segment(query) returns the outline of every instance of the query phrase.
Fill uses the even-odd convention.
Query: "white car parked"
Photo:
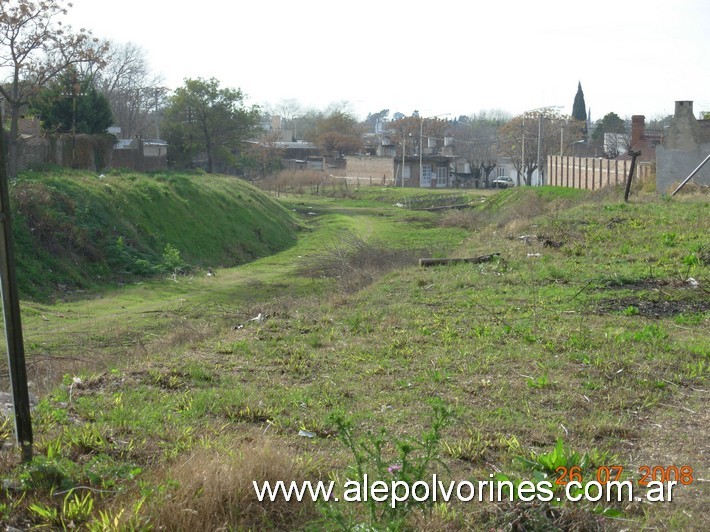
[[[492,181],[492,186],[495,188],[506,188],[515,186],[514,182],[511,177],[505,176],[501,176]]]

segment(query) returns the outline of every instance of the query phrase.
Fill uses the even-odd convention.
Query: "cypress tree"
[[[577,92],[575,96],[572,111],[572,116],[574,119],[586,122],[587,117],[586,106],[582,89],[581,82],[579,82]]]

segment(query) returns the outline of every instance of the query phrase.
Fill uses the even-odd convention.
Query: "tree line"
[[[3,127],[8,129],[8,174],[17,175],[20,137],[19,120],[23,115],[39,116],[44,132],[63,134],[102,134],[112,125],[121,127],[121,137],[163,138],[168,144],[169,165],[176,168],[204,167],[208,172],[227,171],[261,178],[279,169],[284,140],[305,140],[317,145],[324,154],[340,155],[368,152],[368,132],[372,138],[378,124],[386,124],[386,132],[400,157],[422,152],[424,139],[451,137],[453,154],[469,162],[474,177],[487,180],[499,156],[508,157],[528,184],[543,156],[564,152],[566,146],[579,141],[600,142],[604,132],[622,132],[629,127],[621,119],[607,116],[597,124],[594,135],[588,135],[584,100],[580,84],[574,101],[573,116],[563,116],[547,108],[512,117],[498,110],[450,119],[427,119],[414,111],[409,117],[397,112],[391,118],[387,109],[369,114],[365,121],[357,121],[346,102],[335,103],[325,110],[304,109],[296,100],[288,99],[267,106],[246,105],[246,95],[239,89],[222,87],[218,79],[187,79],[175,91],[163,86],[162,80],[151,72],[144,52],[138,45],[101,40],[85,29],[76,31],[61,22],[71,6],[66,0],[3,0],[0,4],[0,93],[3,110]],[[273,115],[280,118],[281,126],[275,130],[264,126]],[[290,138],[284,138],[284,131],[290,132]]]

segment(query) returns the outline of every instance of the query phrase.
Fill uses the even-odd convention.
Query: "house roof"
[[[630,148],[634,151],[640,151],[641,155],[637,159],[638,162],[655,162],[656,158],[656,146],[662,143],[662,135],[658,134],[650,135],[644,135]],[[625,153],[616,158],[619,160],[630,160],[633,158],[627,153]]]

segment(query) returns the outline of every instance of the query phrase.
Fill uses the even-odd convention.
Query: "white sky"
[[[566,0],[453,0],[443,1],[382,0],[332,1],[305,0],[75,0],[65,21],[77,29],[84,26],[98,37],[142,46],[154,73],[162,75],[166,87],[177,88],[185,78],[217,78],[223,87],[240,88],[247,94],[249,104],[266,104],[294,98],[304,106],[324,110],[330,103],[347,101],[358,118],[384,109],[409,115],[415,108],[425,116],[448,113],[453,117],[494,108],[516,114],[541,106],[558,105],[569,115],[579,80],[594,121],[612,111],[624,117],[642,113],[648,118],[672,114],[675,100],[695,100],[695,112],[710,111],[710,2],[706,0],[598,0],[589,3]]]

